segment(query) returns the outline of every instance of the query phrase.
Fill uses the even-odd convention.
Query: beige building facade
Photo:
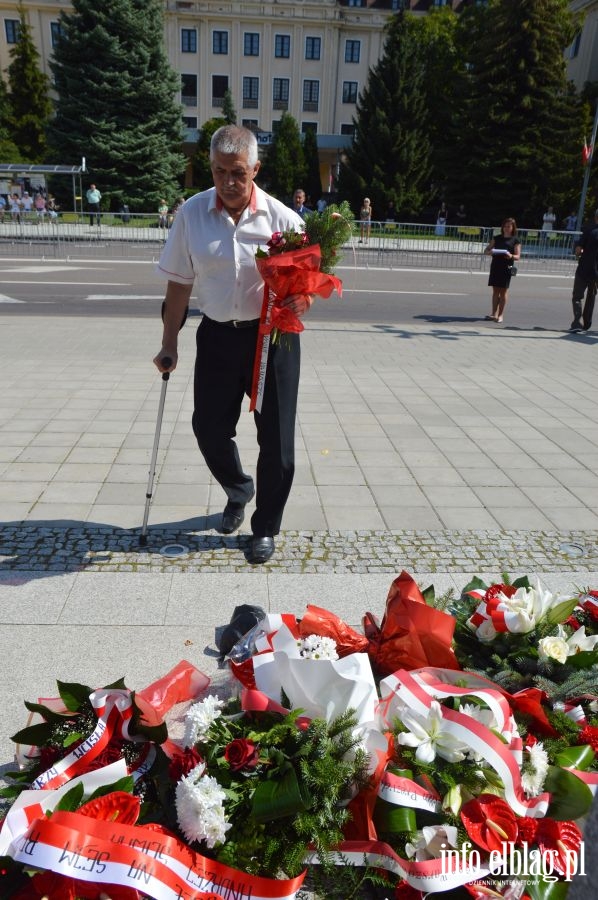
[[[239,121],[255,129],[261,144],[268,145],[283,111],[289,111],[303,132],[313,128],[318,136],[323,189],[327,188],[335,173],[342,150],[351,141],[357,99],[384,47],[384,25],[391,14],[402,7],[422,16],[434,7],[449,6],[458,12],[474,0],[268,0],[164,0],[165,44],[171,65],[181,78],[180,102],[190,150],[204,121],[221,113],[225,91],[230,90]],[[586,80],[598,80],[598,0],[573,0],[571,7],[585,16],[583,28],[567,53],[570,76],[580,88]],[[70,0],[22,0],[41,59],[41,68],[51,77],[49,61],[60,32],[60,12],[71,10]],[[0,0],[0,68],[4,73],[10,62],[10,49],[18,39],[19,14],[17,0]]]

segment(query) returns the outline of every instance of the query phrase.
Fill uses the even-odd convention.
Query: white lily
[[[416,861],[423,861],[442,858],[449,848],[456,848],[458,831],[455,826],[443,825],[424,826],[421,832],[418,831],[415,843],[407,843],[405,848],[408,856],[415,857]]]
[[[567,639],[568,651],[568,655],[570,656],[583,651],[593,651],[598,644],[598,635],[586,635],[584,626],[583,625],[578,629]]]
[[[401,746],[416,747],[416,760],[421,763],[431,763],[437,755],[450,762],[457,762],[465,759],[468,749],[467,745],[456,738],[446,730],[441,707],[437,700],[433,700],[427,717],[408,709],[401,713],[401,720],[404,726],[410,730],[398,733],[397,740]]]

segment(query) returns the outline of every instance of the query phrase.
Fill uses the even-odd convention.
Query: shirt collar
[[[248,206],[246,208],[250,214],[254,214],[259,210],[265,210],[266,208],[262,201],[261,194],[263,193],[253,182],[252,186],[252,190]],[[214,209],[221,213],[224,209],[224,205],[215,188],[213,188],[213,193],[214,195],[210,204],[210,210]]]

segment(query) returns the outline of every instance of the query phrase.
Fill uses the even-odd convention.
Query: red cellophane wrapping
[[[342,282],[335,276],[320,272],[321,253],[319,245],[315,244],[300,249],[265,257],[256,257],[256,266],[267,287],[276,295],[268,324],[262,326],[262,331],[276,328],[282,332],[301,332],[304,327],[299,317],[280,305],[281,301],[293,294],[316,294],[327,299],[335,289],[341,295],[342,291]]]
[[[335,641],[338,654],[341,659],[351,653],[366,651],[369,643],[367,638],[353,629],[332,612],[314,605],[309,604],[305,613],[299,623],[299,633],[303,638],[313,634],[323,637],[330,637]]]
[[[388,675],[401,668],[409,670],[429,666],[458,670],[461,668],[451,647],[455,624],[454,618],[446,613],[428,606],[414,579],[404,569],[391,585],[387,599],[385,614],[380,626],[373,625],[372,616],[367,616],[364,623],[370,642],[368,651],[374,668],[382,675]]]

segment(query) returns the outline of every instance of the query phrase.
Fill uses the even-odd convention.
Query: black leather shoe
[[[268,561],[273,555],[275,551],[275,543],[273,537],[268,536],[258,537],[253,536],[247,558],[249,563],[254,564],[262,564]]]
[[[220,530],[222,534],[231,534],[239,528],[245,519],[244,506],[234,506],[228,503],[227,504],[222,515],[222,520]]]

